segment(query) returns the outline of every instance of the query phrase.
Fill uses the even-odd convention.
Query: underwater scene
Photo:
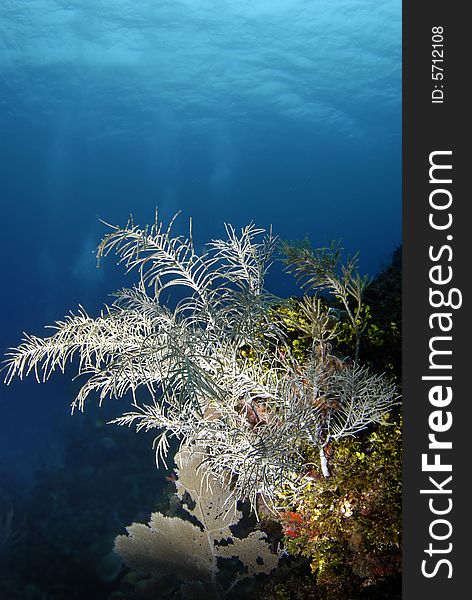
[[[0,197],[3,219],[2,250],[0,430],[0,600],[273,600],[395,599],[401,597],[401,327],[402,233],[401,186],[401,3],[396,0],[69,0],[1,0],[0,11]]]

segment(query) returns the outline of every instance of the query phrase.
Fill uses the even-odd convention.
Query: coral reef
[[[285,546],[290,553],[308,557],[317,584],[326,598],[351,598],[354,592],[390,579],[401,572],[401,422],[389,422],[362,439],[344,440],[338,444],[333,459],[333,473],[330,480],[322,479],[310,481],[294,503],[281,516],[286,537]]]
[[[281,483],[304,469],[301,450],[306,443],[317,446],[324,475],[329,476],[327,447],[337,440],[357,433],[376,422],[399,400],[394,384],[384,376],[370,373],[367,368],[345,362],[339,363],[329,351],[332,317],[320,303],[305,304],[314,335],[306,360],[302,363],[292,354],[282,326],[274,316],[274,308],[285,302],[265,291],[264,278],[271,261],[277,240],[251,224],[238,234],[227,224],[227,239],[211,241],[205,254],[196,254],[190,228],[189,237],[172,236],[172,223],[166,228],[157,221],[151,228],[140,229],[131,222],[124,228],[114,227],[99,246],[99,259],[114,251],[129,270],[138,269],[139,285],[118,292],[113,306],[94,319],[81,309],[55,325],[56,333],[44,339],[29,335],[9,354],[7,380],[33,372],[46,380],[56,368],[63,371],[67,362],[78,356],[78,374],[88,377],[73,405],[82,408],[88,396],[94,392],[102,402],[107,396],[119,397],[132,394],[134,409],[116,421],[142,429],[157,429],[156,450],[164,462],[172,436],[188,447],[195,445],[205,448],[205,468],[225,482],[230,477],[234,502],[249,499],[256,510],[259,497],[271,504]],[[364,327],[357,324],[367,280],[358,274],[356,259],[349,259],[338,273],[341,254],[340,246],[314,252],[305,245],[300,251],[284,247],[290,269],[304,277],[312,288],[329,289],[342,304],[356,335],[356,354]],[[173,303],[163,304],[164,291],[178,291]],[[141,401],[146,392],[151,402]]]
[[[82,410],[89,396],[98,398],[100,406],[107,397],[126,398],[132,408],[112,422],[156,433],[154,443],[158,462],[162,465],[177,450],[179,503],[171,501],[175,516],[164,510],[153,512],[149,525],[133,522],[126,536],[117,536],[115,549],[132,571],[127,573],[109,599],[171,597],[231,597],[236,588],[239,594],[254,574],[272,572],[279,560],[279,551],[265,535],[250,529],[240,536],[234,531],[241,523],[240,508],[246,501],[267,532],[277,520],[283,524],[285,552],[304,557],[311,568],[313,585],[304,598],[356,598],[399,574],[400,429],[398,382],[399,328],[383,299],[394,272],[374,280],[359,275],[357,256],[344,258],[339,243],[314,251],[306,240],[301,244],[282,244],[287,270],[295,274],[313,296],[285,300],[267,292],[264,279],[277,247],[277,240],[251,224],[238,232],[226,225],[227,238],[210,242],[202,254],[195,251],[191,226],[187,237],[172,235],[173,220],[166,229],[157,217],[153,227],[140,229],[131,220],[126,227],[114,227],[99,245],[99,260],[114,252],[127,269],[138,271],[138,284],[116,293],[114,303],[94,319],[82,307],[54,325],[55,334],[44,338],[28,335],[8,356],[6,382],[32,374],[42,381],[71,361],[85,380],[72,406]],[[104,585],[120,573],[120,562],[101,546],[98,572]],[[283,598],[292,585],[279,582],[273,596]],[[102,508],[110,515],[113,499],[107,498]],[[113,449],[114,441],[110,438],[103,443],[103,450]],[[58,555],[68,546],[63,537],[57,547]]]
[[[284,544],[292,556],[304,556],[310,564],[314,586],[299,586],[299,580],[310,581],[303,565],[298,575],[290,575],[284,580],[275,579],[267,588],[267,598],[373,599],[401,597],[401,412],[396,406],[382,425],[368,428],[355,437],[341,440],[330,450],[331,478],[321,478],[315,469],[305,473],[305,485],[298,486],[295,492],[288,485],[280,498],[280,518],[285,533]],[[377,275],[365,293],[365,303],[361,307],[361,314],[368,315],[368,323],[364,332],[360,354],[367,363],[377,370],[388,371],[400,386],[401,378],[401,267],[399,249],[394,252],[392,264]],[[292,342],[301,357],[305,356],[311,342],[302,300],[293,300],[289,311],[284,311]],[[341,356],[354,348],[355,335],[348,319],[337,323],[330,341],[333,352]],[[306,457],[315,460],[315,448],[306,446]]]

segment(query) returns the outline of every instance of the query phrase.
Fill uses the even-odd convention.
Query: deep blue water
[[[123,225],[131,212],[138,223],[152,222],[156,205],[165,219],[182,209],[182,225],[192,215],[197,245],[222,234],[224,221],[240,227],[252,220],[286,239],[302,239],[307,233],[315,245],[339,238],[350,251],[360,251],[362,270],[373,274],[386,264],[401,239],[401,3],[397,0],[225,0],[216,4],[213,0],[29,0],[2,0],[0,7],[0,195],[2,212],[1,253],[1,352],[18,343],[22,330],[39,335],[44,327],[81,303],[94,315],[113,290],[132,280],[121,277],[110,261],[97,271],[93,251],[106,229],[98,219]],[[77,385],[59,376],[46,385],[25,382],[0,387],[0,465],[13,473],[26,471],[42,453],[58,451],[57,429],[67,416]],[[296,291],[291,281],[274,274],[267,282],[273,292],[286,296]]]

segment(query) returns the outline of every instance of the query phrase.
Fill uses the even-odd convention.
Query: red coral
[[[289,512],[289,520],[292,522],[301,523],[303,520],[303,518],[301,514],[296,512],[291,512],[293,511]]]
[[[295,538],[299,537],[299,533],[296,528],[289,527],[285,529],[285,535]]]

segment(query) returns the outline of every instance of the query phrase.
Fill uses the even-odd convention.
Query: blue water
[[[401,3],[397,0],[180,0],[2,0],[0,7],[0,195],[2,212],[1,253],[1,352],[18,343],[22,331],[41,334],[44,327],[81,303],[94,315],[110,293],[131,280],[120,276],[110,260],[97,271],[93,251],[106,229],[99,219],[123,225],[131,212],[138,223],[152,222],[156,205],[165,219],[182,209],[182,225],[192,215],[197,245],[222,234],[224,221],[240,226],[252,220],[286,239],[302,239],[307,233],[315,245],[339,238],[350,251],[360,250],[362,270],[373,274],[386,264],[401,239]],[[14,473],[25,473],[39,455],[56,452],[58,429],[67,416],[78,384],[60,376],[43,386],[29,381],[0,387],[0,466]],[[296,291],[291,281],[275,275],[268,279],[272,291],[285,296]]]

